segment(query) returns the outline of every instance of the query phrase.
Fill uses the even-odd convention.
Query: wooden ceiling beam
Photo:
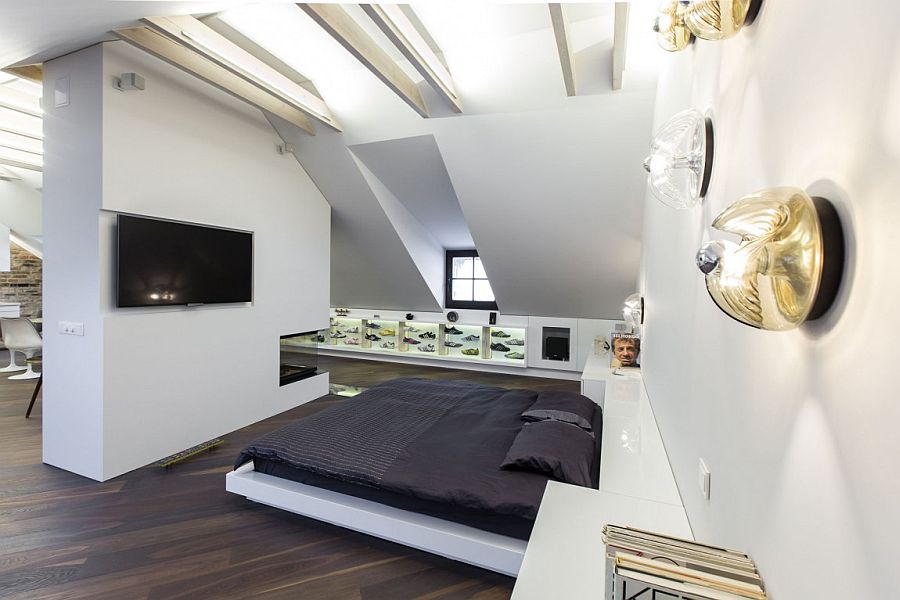
[[[4,181],[21,180],[21,177],[15,173],[1,166],[0,167],[0,180]]]
[[[42,83],[43,77],[42,64],[35,64],[31,65],[27,65],[14,67],[8,67],[2,70],[6,72],[21,78],[29,80],[36,83]]]
[[[301,110],[255,85],[238,75],[187,47],[156,31],[147,27],[117,29],[113,32],[120,38],[158,58],[256,107],[272,113],[296,125],[311,135],[315,135],[315,129],[306,114]]]
[[[0,122],[0,132],[11,134],[28,138],[35,140],[43,140],[43,136],[42,133],[34,132],[29,132]]]
[[[462,106],[450,73],[414,24],[401,9],[399,5],[391,4],[378,5],[374,4],[364,4],[360,6],[386,36],[423,77],[451,106],[456,113],[462,113]]]
[[[0,107],[15,111],[33,117],[42,118],[43,114],[40,105],[40,99],[36,97],[5,85],[0,85]]]
[[[41,172],[43,169],[41,165],[34,163],[25,161],[21,161],[6,157],[0,156],[0,165],[10,166],[30,170]]]
[[[621,89],[623,84],[623,76],[625,67],[629,9],[629,2],[615,2],[615,9],[614,36],[612,66],[612,89],[615,90]]]
[[[576,95],[576,85],[574,67],[574,60],[571,49],[571,39],[562,4],[556,3],[550,3],[548,5],[562,72],[567,95],[571,97]]]
[[[199,20],[189,15],[154,17],[142,19],[148,26],[265,91],[322,123],[340,132],[340,127],[323,100],[226,38]]]
[[[429,117],[429,111],[416,84],[378,45],[348,13],[339,4],[297,4],[297,6],[307,14],[330,35],[414,110],[423,117]]]
[[[0,134],[0,148],[3,148],[33,155],[39,156],[43,156],[43,149],[41,143],[29,138],[22,138],[8,134]]]

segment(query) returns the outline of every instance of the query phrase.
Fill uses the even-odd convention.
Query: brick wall
[[[7,272],[0,272],[0,301],[7,302],[18,302],[21,306],[20,310],[23,317],[35,318],[41,316],[42,304],[42,261],[16,244],[11,244],[11,270]]]

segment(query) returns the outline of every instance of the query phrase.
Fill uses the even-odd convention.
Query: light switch
[[[58,332],[65,335],[84,336],[84,324],[80,322],[74,322],[58,321]]]

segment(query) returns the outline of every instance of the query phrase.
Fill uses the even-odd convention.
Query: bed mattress
[[[534,472],[501,470],[499,466],[523,423],[520,415],[533,404],[541,392],[500,388],[467,382],[404,378],[383,383],[345,401],[259,438],[244,449],[236,462],[236,467],[252,459],[256,471],[460,523],[522,539],[529,537],[548,477]],[[593,421],[596,447],[592,484],[597,487],[603,413],[597,408]]]

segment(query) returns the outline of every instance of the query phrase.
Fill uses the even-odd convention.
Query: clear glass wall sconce
[[[718,240],[708,242],[699,249],[696,258],[697,267],[705,274],[706,287],[712,299],[724,313],[745,324],[767,330],[787,330],[824,315],[835,299],[843,272],[844,256],[844,240],[840,220],[833,206],[825,199],[809,197],[802,189],[788,187],[767,189],[739,200],[716,217],[712,224],[713,228],[740,236],[740,243]]]
[[[695,206],[706,193],[711,175],[713,152],[713,135],[712,122],[697,111],[692,109],[678,113],[665,124],[655,135],[650,146],[650,154],[644,162],[644,168],[649,173],[648,184],[653,195],[664,204],[677,209],[686,209]]]
[[[671,52],[683,50],[693,41],[694,36],[707,40],[720,40],[734,36],[743,26],[749,22],[757,11],[761,0],[664,0],[660,5],[654,27],[659,45],[664,49]]]
[[[627,297],[624,303],[623,310],[623,316],[626,323],[631,327],[633,331],[640,327],[643,323],[644,301],[640,293],[634,293]]]

